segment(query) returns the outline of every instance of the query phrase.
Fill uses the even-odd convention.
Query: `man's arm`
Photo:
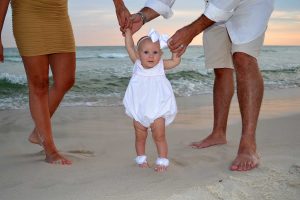
[[[228,20],[233,14],[235,10],[238,6],[240,4],[241,0],[210,0],[203,14],[208,18],[216,22],[224,22]]]
[[[170,18],[173,14],[172,9],[171,9],[175,1],[176,0],[147,0],[144,7],[149,8],[153,10],[158,14],[162,16],[167,19],[168,18]],[[155,19],[151,16],[148,17],[150,17],[149,20]]]
[[[161,15],[165,18],[170,18],[173,14],[171,8],[176,0],[147,0],[144,7],[137,13],[132,15],[132,29],[131,27],[132,33],[133,33],[137,32],[143,25],[144,24],[156,18]]]
[[[177,53],[180,57],[184,53],[187,47],[196,36],[202,32],[207,28],[212,25],[216,22],[226,21],[233,15],[234,11],[239,4],[241,0],[210,0],[203,14],[196,20],[190,24],[180,29],[173,35],[169,41],[169,47],[172,52]]]
[[[190,24],[176,31],[174,35],[169,39],[169,43],[168,44],[171,51],[171,52],[176,53],[180,56],[184,53],[187,47],[195,37],[207,28],[215,23],[215,22],[211,20],[204,15],[201,15],[199,18]]]
[[[132,22],[132,28],[131,26],[132,34],[133,34],[139,30],[144,24],[160,16],[161,15],[154,10],[150,8],[146,7],[143,7],[139,12],[134,14],[131,16]]]

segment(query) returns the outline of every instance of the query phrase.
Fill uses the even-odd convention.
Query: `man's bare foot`
[[[234,161],[233,162],[230,168],[230,170],[235,171],[247,171],[257,167],[259,163],[259,157],[257,153],[251,154],[250,153],[248,154],[242,153],[244,154],[238,154]]]
[[[51,164],[67,165],[71,165],[72,163],[72,162],[61,155],[57,152],[54,152],[50,154],[46,154],[46,156],[45,161]]]
[[[256,149],[255,136],[247,135],[249,136],[243,135],[245,136],[242,136],[239,148],[238,153],[235,159],[232,163],[230,167],[230,170],[235,171],[247,171],[253,169],[257,167],[259,163],[259,156],[256,152]]]
[[[216,145],[227,144],[226,136],[225,135],[221,135],[211,134],[209,136],[202,140],[197,142],[193,142],[189,145],[193,148],[199,148],[197,149],[205,148]]]
[[[28,141],[34,144],[37,144],[42,146],[41,143],[41,141],[36,130],[37,129],[34,129],[28,138]]]

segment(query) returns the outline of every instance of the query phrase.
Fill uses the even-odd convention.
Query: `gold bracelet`
[[[147,21],[147,19],[145,15],[143,14],[145,13],[139,12],[137,13],[136,14],[140,16],[142,20],[142,22],[144,25]]]

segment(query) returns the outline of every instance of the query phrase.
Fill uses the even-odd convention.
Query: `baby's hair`
[[[137,48],[139,48],[139,46],[143,40],[150,38],[149,36],[144,36],[140,38],[137,43]]]

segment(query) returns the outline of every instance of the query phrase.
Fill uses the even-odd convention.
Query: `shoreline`
[[[44,162],[44,156],[40,146],[31,144],[26,140],[33,128],[33,124],[28,109],[0,111],[1,130],[0,147],[0,199],[18,200],[23,199],[67,200],[80,199],[93,200],[97,199],[112,200],[122,199],[127,200],[162,200],[234,199],[247,199],[251,200],[262,199],[300,199],[300,135],[298,129],[298,125],[300,121],[300,88],[271,90],[265,91],[257,132],[257,139],[258,151],[261,156],[261,162],[258,168],[248,172],[232,172],[228,168],[235,156],[238,147],[241,129],[240,118],[236,96],[234,96],[229,116],[228,137],[228,144],[197,150],[187,146],[190,142],[200,140],[207,136],[211,129],[212,123],[212,95],[208,95],[177,98],[178,114],[174,122],[166,128],[168,138],[170,166],[166,173],[155,173],[153,169],[140,169],[135,165],[133,160],[135,156],[133,127],[131,119],[126,116],[122,106],[114,107],[60,107],[52,119],[55,143],[62,153],[73,161],[73,165],[69,167],[63,166],[54,166]],[[151,167],[156,158],[156,150],[149,133],[147,148],[147,153]]]

